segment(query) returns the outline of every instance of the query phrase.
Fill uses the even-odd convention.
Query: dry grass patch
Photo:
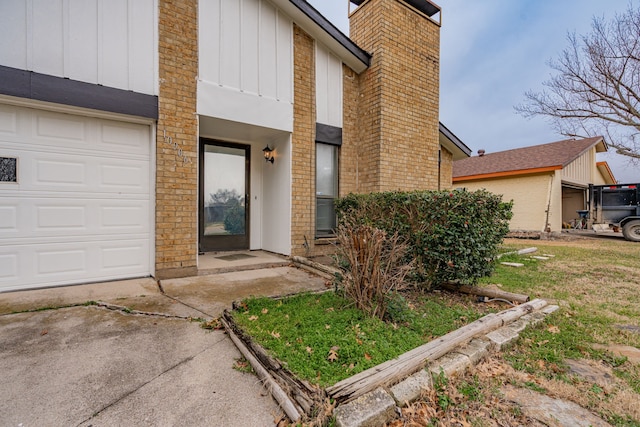
[[[640,426],[640,367],[607,351],[596,351],[591,346],[595,343],[606,345],[620,344],[640,348],[640,333],[619,329],[621,325],[640,326],[640,244],[614,239],[585,239],[549,241],[524,241],[511,239],[504,242],[507,248],[514,249],[536,246],[539,252],[556,255],[547,261],[535,261],[521,257],[526,266],[522,269],[508,269],[500,266],[486,283],[500,283],[502,288],[514,292],[527,293],[532,296],[545,298],[560,305],[562,309],[548,319],[538,328],[525,331],[517,344],[499,358],[513,367],[503,375],[503,380],[516,385],[529,385],[551,396],[569,400],[593,411],[614,425]],[[584,359],[614,379],[614,384],[606,388],[570,374],[565,361],[569,359]]]
[[[612,375],[613,383],[606,387],[599,387],[573,376],[568,380],[551,379],[517,370],[503,360],[502,355],[497,354],[481,362],[473,370],[449,380],[444,385],[440,384],[424,393],[421,400],[402,410],[402,418],[389,423],[389,427],[413,426],[545,426],[542,422],[525,416],[517,404],[506,399],[501,391],[502,387],[509,385],[526,388],[543,393],[551,397],[571,401],[610,421],[615,425],[637,426],[640,418],[640,402],[637,394],[630,390],[622,380],[615,378],[610,367],[603,365],[598,367]],[[620,416],[621,412],[627,416]]]
[[[391,427],[412,426],[443,426],[542,426],[546,425],[524,415],[516,404],[505,399],[499,388],[509,383],[508,375],[514,370],[510,366],[497,358],[492,357],[482,362],[472,371],[445,381],[441,378],[436,378],[434,387],[424,392],[420,400],[402,410],[402,418],[394,421],[387,426]]]
[[[422,400],[403,411],[403,419],[389,425],[396,426],[494,426],[543,425],[537,421],[525,417],[518,405],[505,399],[500,389],[506,385],[527,388],[549,396],[574,402],[616,426],[640,426],[640,366],[609,352],[591,348],[594,343],[606,345],[619,344],[640,348],[640,333],[619,329],[620,325],[640,326],[640,244],[614,239],[590,239],[578,238],[573,240],[533,241],[506,239],[504,251],[536,246],[539,252],[532,255],[551,254],[555,256],[546,261],[532,260],[529,255],[509,257],[500,260],[523,262],[525,267],[518,269],[499,265],[493,276],[483,281],[481,285],[494,287],[511,292],[528,294],[532,298],[544,298],[561,306],[561,310],[548,318],[539,326],[523,332],[517,344],[506,352],[494,355],[466,373],[427,393]],[[567,359],[581,360],[610,377],[610,382],[601,384],[570,374]]]

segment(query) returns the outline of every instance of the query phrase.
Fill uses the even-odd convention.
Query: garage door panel
[[[12,245],[10,246],[0,246],[0,264],[3,268],[3,274],[0,274],[0,290],[11,290],[29,287],[29,284],[34,283],[35,271],[36,264],[35,257],[36,245]]]
[[[104,191],[124,191],[134,193],[148,192],[149,184],[149,176],[148,163],[144,162],[127,162],[127,164],[117,164],[106,162],[101,165],[101,172],[100,176],[101,180],[98,185]]]
[[[18,228],[18,208],[17,204],[13,205],[6,205],[2,199],[0,199],[0,203],[4,204],[0,208],[0,236],[2,232],[3,233],[17,232]]]
[[[73,273],[87,273],[87,247],[78,247],[73,249],[65,250],[57,248],[43,249],[36,251],[36,275],[41,277],[44,276],[58,275],[62,274],[66,276]]]
[[[53,145],[48,145],[27,144],[18,140],[17,138],[8,137],[0,132],[0,140],[3,146],[3,156],[12,150],[22,153],[34,152],[39,153],[49,153],[67,156],[75,156],[77,155],[93,157],[94,156],[107,159],[111,158],[119,160],[123,159],[123,153],[117,152],[111,152],[92,150],[81,150]],[[126,153],[124,156],[129,160],[138,160],[145,161],[149,159],[149,154]]]
[[[91,142],[88,134],[90,131],[91,120],[86,118],[67,114],[38,112],[32,122],[34,139],[44,141],[51,144],[69,146],[88,149]]]
[[[51,230],[57,230],[66,232],[74,230],[85,232],[87,229],[87,208],[84,206],[38,206],[36,211],[37,221],[36,231]]]
[[[117,151],[123,151],[129,154],[133,154],[148,155],[150,149],[148,142],[150,138],[149,128],[131,124],[105,121],[101,121],[99,130],[100,142],[97,146],[97,150],[102,150],[110,152]]]
[[[137,240],[107,241],[33,244],[8,247],[0,246],[0,289],[7,291],[37,287],[45,287],[66,284],[83,283],[131,277],[139,277],[148,275],[149,257],[149,240],[142,238]]]
[[[96,241],[100,237],[100,241],[111,242],[123,241],[127,239],[131,240],[136,239],[144,239],[148,238],[148,234],[135,234],[125,233],[127,234],[122,234],[103,236],[61,236],[41,237],[10,239],[3,239],[0,248],[1,251],[7,248],[16,247],[23,245],[28,246],[34,246],[59,243],[62,244],[70,243],[89,244]]]
[[[0,291],[23,289],[146,276],[150,274],[152,224],[150,151],[152,144],[150,126],[12,106],[0,105],[0,156],[17,158],[17,182],[0,183]]]
[[[149,126],[54,112],[50,112],[28,108],[0,105],[0,133],[4,142],[8,144],[14,144],[22,149],[44,151],[73,152],[94,155],[111,155],[116,154],[120,157],[133,156],[148,157],[150,152],[150,130]]]
[[[0,254],[0,283],[3,281],[17,281],[18,277],[18,258],[17,254],[13,253],[7,254]]]
[[[18,158],[17,176],[17,183],[8,183],[0,184],[0,194],[8,194],[13,191],[21,193],[34,191],[48,192],[50,196],[67,192],[83,192],[96,194],[143,195],[148,198],[150,184],[150,167],[149,160],[121,159],[83,155],[78,155],[10,149],[6,150],[0,145],[0,156]]]
[[[75,188],[87,190],[87,164],[81,160],[75,161],[67,159],[60,155],[47,155],[31,153],[35,158],[31,161],[33,164],[32,169],[34,172],[33,181],[33,189],[35,190],[54,187],[57,190],[69,190],[70,188]],[[25,185],[29,182],[28,177],[26,183],[20,183],[24,190],[30,189]],[[22,158],[22,161],[29,161],[29,155],[26,159]]]
[[[0,134],[7,136],[13,136],[17,135],[18,125],[18,115],[14,108],[8,106],[4,106],[0,105]]]
[[[93,211],[90,201],[80,200],[56,199],[42,199],[36,198],[32,199],[23,199],[19,201],[20,206],[25,212],[25,217],[32,212],[35,218],[22,222],[19,237],[27,238],[30,237],[38,237],[42,238],[58,236],[76,236],[94,234],[96,233],[91,233],[92,229],[91,219]]]
[[[145,255],[148,251],[148,246],[141,241],[134,242],[120,242],[110,245],[104,244],[101,249],[102,253],[102,271],[119,271],[132,269],[136,269],[149,259]]]
[[[149,203],[130,203],[114,201],[115,203],[108,205],[103,204],[101,207],[101,230],[111,233],[140,233],[149,232],[149,224],[148,215]]]
[[[4,245],[2,239],[69,237],[77,237],[90,236],[94,238],[109,239],[134,234],[146,234],[150,233],[149,214],[150,204],[148,200],[92,199],[81,199],[55,198],[45,199],[37,197],[31,198],[0,198],[0,245]]]

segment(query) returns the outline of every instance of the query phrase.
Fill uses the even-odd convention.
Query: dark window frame
[[[339,197],[340,181],[340,148],[342,144],[342,129],[338,127],[316,123],[315,154],[315,167],[316,165],[315,182],[315,238],[320,239],[335,238],[335,227],[337,224],[337,218],[333,219],[331,228],[320,228],[318,222],[318,215],[320,202],[332,201],[333,210],[335,216],[335,207],[333,201]],[[320,144],[334,148],[333,155],[334,170],[333,185],[335,194],[329,195],[319,195],[317,190],[318,184],[318,147]]]

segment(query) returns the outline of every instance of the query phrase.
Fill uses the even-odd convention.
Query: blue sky
[[[593,16],[610,18],[627,7],[629,2],[624,0],[466,0],[434,0],[442,9],[441,54],[440,120],[476,153],[478,149],[485,149],[487,153],[556,141],[564,138],[553,131],[543,118],[526,119],[515,113],[514,106],[523,102],[526,90],[541,90],[543,81],[548,80],[552,72],[546,62],[556,58],[567,45],[567,32],[585,33],[589,32]],[[348,33],[348,0],[307,0],[347,35]],[[599,155],[598,160],[607,160],[617,180],[624,182],[640,182],[640,165],[633,166],[622,156],[608,153]],[[632,0],[635,7],[640,0]]]

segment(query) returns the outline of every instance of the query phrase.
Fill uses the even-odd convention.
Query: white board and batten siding
[[[2,0],[0,4],[0,40],[0,64],[9,67],[151,95],[158,95],[157,0]]]
[[[586,188],[589,183],[593,183],[596,178],[596,174],[598,174],[596,166],[596,151],[595,147],[592,147],[562,169],[562,180],[564,182],[580,186]]]
[[[199,0],[199,55],[198,114],[231,121],[291,132],[293,127],[293,24],[290,18],[277,9],[267,0]]]
[[[0,104],[0,157],[17,159],[17,182],[0,182],[0,291],[108,280],[149,275],[151,270],[152,241],[150,148],[151,126]]]
[[[320,43],[316,43],[316,106],[317,122],[320,123],[341,128],[343,120],[343,78],[342,61]]]

